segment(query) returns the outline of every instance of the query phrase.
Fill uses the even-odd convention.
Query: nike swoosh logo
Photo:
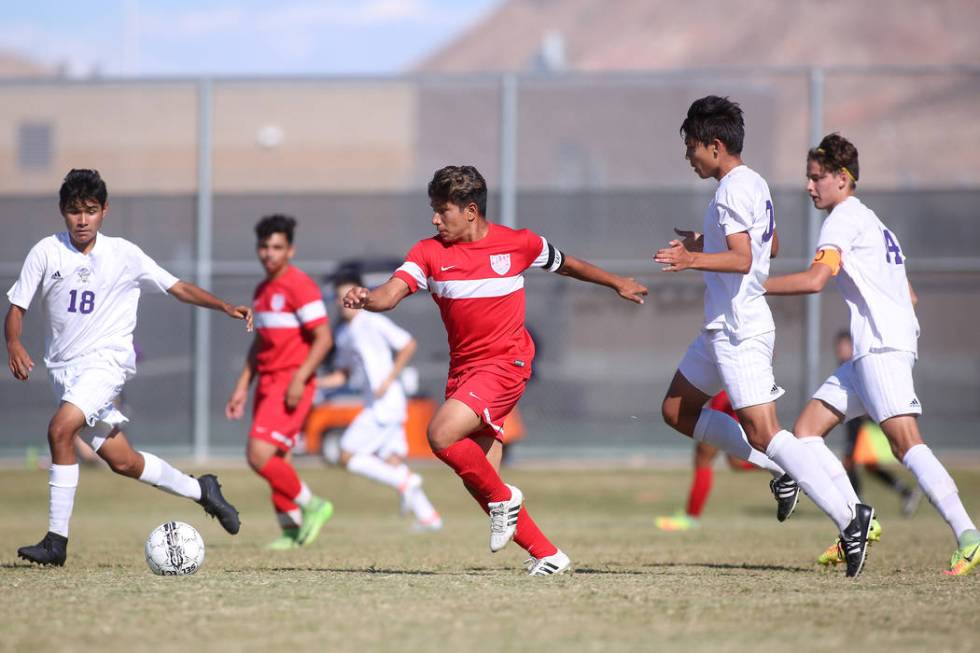
[[[975,557],[980,549],[980,543],[978,543],[974,548],[972,554],[968,556],[965,555],[964,558],[967,562],[972,562]]]
[[[457,266],[453,265],[450,265],[452,266],[440,266],[440,270],[442,271],[446,271],[452,269],[453,269]]]
[[[481,401],[483,400],[478,396],[472,392],[469,392],[469,395]]]

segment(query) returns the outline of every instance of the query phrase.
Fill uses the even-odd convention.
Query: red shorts
[[[447,381],[445,397],[455,399],[465,404],[479,416],[486,426],[471,435],[492,434],[496,439],[503,441],[503,427],[504,421],[518,403],[526,387],[529,374],[526,370],[513,368],[505,363],[490,363],[478,367],[472,368],[456,373],[451,373]]]
[[[296,437],[301,431],[312,404],[315,386],[314,377],[306,384],[301,401],[293,410],[288,409],[285,403],[285,397],[295,370],[283,371],[260,375],[255,393],[252,426],[249,437],[273,444],[283,451],[288,452],[292,449]]]

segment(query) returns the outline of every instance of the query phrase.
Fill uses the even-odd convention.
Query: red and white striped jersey
[[[498,361],[521,368],[529,375],[535,347],[525,327],[525,300],[523,272],[531,266],[557,270],[562,261],[561,253],[542,237],[527,229],[516,230],[490,223],[487,235],[479,241],[445,243],[437,236],[420,241],[409,251],[404,262],[393,275],[406,282],[413,293],[420,289],[428,289],[438,306],[447,331],[451,358],[450,373],[455,373],[485,362]]]
[[[258,374],[298,368],[308,356],[312,340],[312,330],[318,325],[327,323],[328,318],[320,289],[310,277],[296,267],[290,266],[280,277],[260,283],[256,288],[253,299],[254,322],[260,344],[256,360]]]

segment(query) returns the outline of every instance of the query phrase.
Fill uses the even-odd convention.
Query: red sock
[[[687,510],[688,515],[695,518],[699,517],[710,493],[713,481],[713,469],[710,467],[699,467],[695,469],[693,481],[690,489]]]
[[[258,472],[269,484],[275,492],[281,494],[290,499],[294,498],[299,495],[302,487],[301,482],[294,468],[281,457],[273,455]]]
[[[518,516],[518,522],[513,541],[524,549],[535,558],[540,558],[552,555],[558,550],[540,530],[529,514],[523,505]],[[487,505],[480,499],[472,488],[466,487],[470,493],[484,511],[490,513]]]
[[[284,513],[289,513],[295,510],[300,510],[299,506],[287,496],[275,490],[272,493],[272,502],[277,512]]]
[[[463,439],[441,450],[435,452],[435,455],[452,468],[468,488],[472,489],[483,503],[504,501],[510,498],[511,493],[487,458],[485,453],[476,441],[468,438]]]

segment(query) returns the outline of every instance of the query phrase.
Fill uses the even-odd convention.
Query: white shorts
[[[915,354],[903,351],[887,351],[868,354],[858,359],[844,363],[830,376],[812,397],[824,402],[845,416],[845,421],[866,414],[878,423],[898,415],[921,415],[922,409],[914,389],[912,371],[915,361]]]
[[[88,427],[95,427],[97,423],[101,422],[110,428],[130,421],[117,408],[114,402],[122,390],[127,377],[125,370],[108,365],[96,365],[88,364],[49,369],[49,377],[54,394],[59,401],[70,403],[79,408],[84,415]],[[104,441],[104,434],[97,431],[92,434],[92,446],[96,451]]]
[[[727,391],[733,408],[738,409],[773,402],[784,394],[784,390],[775,383],[772,365],[772,361],[775,332],[771,331],[736,342],[722,330],[702,332],[689,347],[678,367],[678,371],[694,386],[709,396],[713,396],[723,388]]]
[[[407,442],[403,422],[381,423],[369,408],[360,412],[341,437],[340,442],[340,447],[342,451],[353,454],[372,454],[384,459],[391,455],[395,455],[403,458],[407,456]]]

